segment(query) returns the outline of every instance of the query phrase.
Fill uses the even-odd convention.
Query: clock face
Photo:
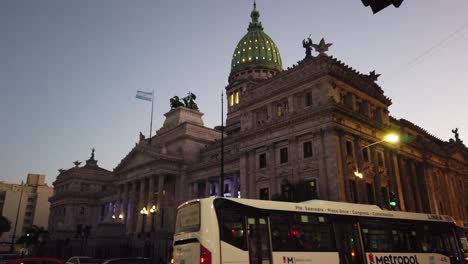
[[[310,42],[310,40],[311,39],[307,38],[303,40],[304,44],[309,44]]]

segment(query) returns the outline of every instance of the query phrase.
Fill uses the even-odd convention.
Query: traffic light
[[[391,209],[395,209],[397,206],[397,197],[395,193],[394,192],[390,192],[389,195],[390,196],[389,201],[389,205]]]
[[[370,6],[374,14],[375,14],[388,6],[392,4],[397,8],[402,4],[403,0],[361,0],[365,7]]]

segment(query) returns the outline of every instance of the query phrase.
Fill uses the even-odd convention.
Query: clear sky
[[[1,0],[0,8],[0,180],[19,182],[25,179],[27,172],[47,174],[47,183],[52,183],[58,174],[57,169],[72,167],[75,160],[83,161],[89,158],[92,146],[96,148],[96,158],[101,166],[111,171],[131,149],[138,139],[139,130],[149,135],[150,102],[135,99],[136,90],[156,91],[153,129],[158,129],[164,120],[163,114],[169,110],[169,98],[175,95],[185,96],[188,91],[194,92],[206,126],[213,127],[220,124],[220,95],[227,83],[231,59],[235,46],[246,32],[252,8],[252,0],[84,0],[74,1],[52,0]],[[468,15],[468,0],[405,0],[399,9],[390,6],[375,15],[358,0],[258,0],[257,5],[265,31],[277,44],[285,69],[305,57],[301,41],[310,34],[313,41],[317,42],[323,37],[334,44],[328,53],[363,73],[373,70],[381,74],[378,83],[393,101],[389,113],[396,118],[404,118],[424,128],[430,133],[444,140],[454,137],[450,130],[458,126],[461,139],[468,143]]]

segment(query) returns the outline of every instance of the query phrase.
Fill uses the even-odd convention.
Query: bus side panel
[[[450,257],[435,253],[407,253],[388,252],[384,253],[366,253],[366,259],[368,264],[388,264],[386,263],[403,264],[446,264],[450,263]]]
[[[237,264],[248,264],[249,262],[249,255],[248,251],[246,251],[242,250],[222,241],[221,242],[221,249],[222,263]]]
[[[272,252],[273,258],[273,263],[290,263],[313,264],[324,263],[329,264],[339,264],[339,256],[338,252]]]
[[[200,243],[195,242],[179,245],[174,246],[173,252],[173,256],[176,264],[188,264],[199,263],[200,257]]]

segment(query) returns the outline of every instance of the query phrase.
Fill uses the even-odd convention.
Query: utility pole
[[[23,192],[24,188],[23,187],[23,180],[21,183],[21,188],[20,197],[18,205],[17,211],[14,228],[12,238],[10,250],[10,253],[13,253],[14,249],[15,242],[16,236],[16,232],[18,221],[21,204],[22,200]]]

